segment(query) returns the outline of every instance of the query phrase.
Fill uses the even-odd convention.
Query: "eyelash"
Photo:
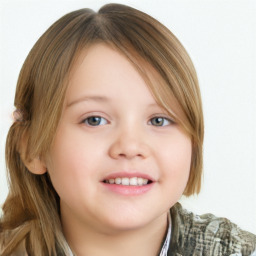
[[[94,115],[96,116],[90,116],[84,119],[83,119],[81,123],[88,125],[86,126],[94,127],[108,124],[109,123],[108,120],[100,116]],[[149,121],[148,124],[152,125],[157,127],[162,127],[170,125],[175,123],[174,121],[169,118],[164,117],[160,116],[154,116],[156,117],[152,117]],[[97,123],[95,124],[89,124],[91,118],[91,121],[95,121]],[[158,120],[157,121],[160,125],[155,124],[155,125],[153,123],[154,120]],[[102,122],[103,120],[103,124]],[[159,120],[160,119],[162,120]]]

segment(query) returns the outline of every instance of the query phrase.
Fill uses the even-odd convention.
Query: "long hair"
[[[14,122],[9,131],[6,144],[6,161],[9,180],[9,194],[3,206],[3,216],[0,222],[0,234],[4,237],[0,250],[0,255],[9,255],[22,241],[28,254],[40,256],[49,255],[66,255],[68,250],[62,231],[59,214],[59,198],[52,184],[48,174],[36,175],[30,172],[26,167],[20,153],[21,144],[25,145],[25,159],[29,161],[37,157],[44,157],[51,147],[62,111],[71,69],[80,52],[91,45],[99,42],[107,44],[126,56],[142,75],[156,100],[181,126],[190,137],[193,145],[190,175],[184,194],[188,196],[200,191],[202,171],[202,148],[204,132],[203,117],[201,100],[197,77],[192,61],[184,48],[175,36],[163,25],[153,18],[146,14],[130,7],[118,4],[110,4],[102,7],[97,13],[89,9],[83,9],[72,12],[64,16],[54,23],[39,39],[31,50],[22,67],[17,84],[15,99],[15,105],[22,115],[22,119]]]

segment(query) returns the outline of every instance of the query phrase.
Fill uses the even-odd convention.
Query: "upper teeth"
[[[139,186],[143,185],[146,185],[148,183],[148,179],[141,178],[135,177],[130,178],[126,177],[121,178],[117,177],[119,178],[105,180],[106,183],[114,184],[131,185],[136,186],[141,185]]]

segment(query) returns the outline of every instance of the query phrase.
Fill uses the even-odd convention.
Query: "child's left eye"
[[[169,119],[164,117],[153,117],[155,118],[151,118],[149,122],[150,122],[151,125],[158,126],[166,126],[171,124],[172,122],[173,124],[172,120]]]
[[[83,124],[84,123],[89,126],[97,126],[104,125],[108,123],[106,119],[102,117],[98,116],[91,116],[83,120]]]

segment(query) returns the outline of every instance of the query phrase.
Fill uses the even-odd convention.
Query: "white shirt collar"
[[[168,229],[164,244],[163,245],[160,253],[159,256],[167,256],[167,253],[168,251],[171,238],[171,216],[169,211],[168,216]]]

